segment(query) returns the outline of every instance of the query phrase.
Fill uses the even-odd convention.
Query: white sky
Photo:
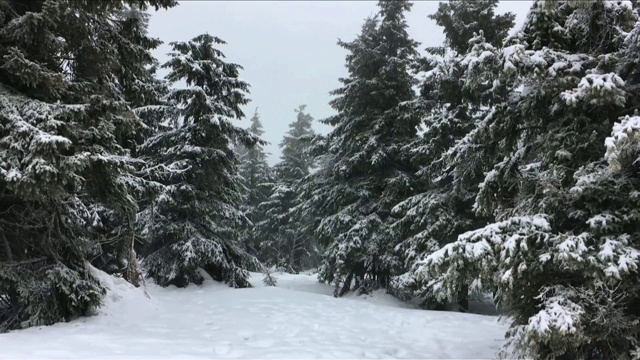
[[[345,62],[346,51],[336,44],[338,37],[348,42],[357,36],[365,18],[377,11],[376,1],[181,1],[179,6],[167,11],[160,11],[153,14],[150,23],[150,34],[166,42],[155,54],[161,63],[167,60],[168,43],[172,41],[185,41],[205,32],[224,39],[228,44],[220,48],[231,62],[237,63],[245,67],[240,77],[251,84],[250,104],[244,108],[247,118],[238,125],[248,127],[248,119],[257,106],[265,129],[264,139],[270,143],[266,148],[270,154],[269,158],[271,165],[279,161],[280,151],[278,146],[291,121],[295,120],[294,109],[303,104],[307,104],[307,111],[316,119],[323,119],[335,113],[328,104],[331,98],[329,92],[340,86],[338,78],[346,75]],[[426,16],[435,12],[438,6],[438,1],[415,1],[411,12],[407,16],[410,36],[421,43],[420,49],[441,44],[444,39],[441,28]],[[498,14],[510,11],[516,14],[516,28],[520,28],[533,0],[502,1],[498,8]],[[331,128],[316,122],[315,130],[326,134]]]

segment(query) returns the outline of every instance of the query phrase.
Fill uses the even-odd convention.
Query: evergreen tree
[[[241,66],[224,61],[224,54],[214,46],[225,43],[220,39],[204,33],[186,42],[173,42],[169,60],[162,66],[171,70],[166,78],[172,82],[186,80],[187,88],[171,90],[168,101],[179,109],[180,117],[173,120],[173,128],[151,138],[141,147],[148,158],[155,180],[164,186],[162,193],[141,216],[149,242],[146,248],[144,262],[150,277],[163,287],[172,284],[182,288],[192,282],[198,284],[203,280],[200,270],[204,270],[216,280],[226,282],[235,287],[250,286],[246,280],[248,274],[244,269],[253,259],[240,247],[238,230],[247,220],[239,209],[242,200],[241,179],[237,171],[237,160],[231,146],[234,141],[249,147],[258,141],[254,135],[232,124],[232,119],[241,119],[244,115],[240,107],[248,102],[246,95],[249,85],[238,78]]]
[[[131,111],[115,81],[123,66],[116,58],[121,52],[118,34],[123,25],[118,15],[128,7],[128,2],[4,1],[0,3],[0,152],[0,205],[2,212],[0,266],[0,331],[23,326],[46,324],[88,314],[100,304],[104,289],[90,271],[89,262],[91,250],[107,240],[100,229],[105,213],[112,212],[125,219],[135,215],[136,204],[131,195],[130,183],[133,179],[133,167],[126,149],[117,141],[116,129],[135,127],[137,119],[128,115]],[[174,6],[174,0],[134,2],[139,8]]]
[[[302,105],[296,110],[298,119],[289,125],[290,129],[284,137],[280,145],[282,152],[282,161],[275,166],[276,180],[271,196],[259,206],[259,210],[264,216],[264,220],[258,223],[256,230],[257,236],[262,242],[260,251],[262,260],[268,264],[292,272],[297,272],[312,265],[313,261],[317,256],[315,248],[315,238],[306,223],[308,219],[305,215],[294,210],[300,203],[300,186],[304,178],[308,176],[313,165],[313,158],[309,152],[310,138],[314,136],[312,125],[313,119],[309,114],[304,112],[306,106]]]
[[[477,190],[477,185],[483,174],[478,171],[465,173],[447,164],[447,151],[474,128],[475,124],[491,112],[493,99],[497,97],[493,81],[496,77],[492,73],[498,60],[498,49],[491,44],[500,44],[513,24],[514,14],[493,15],[498,1],[454,1],[441,4],[437,12],[430,17],[443,26],[446,36],[445,47],[430,48],[425,77],[421,85],[421,102],[424,115],[425,130],[420,139],[407,146],[412,161],[419,170],[416,175],[422,182],[415,187],[415,194],[399,203],[393,210],[399,219],[393,227],[401,233],[404,240],[397,248],[405,262],[408,272],[394,279],[394,295],[402,297],[420,297],[425,307],[442,306],[434,298],[430,288],[417,281],[414,273],[415,263],[443,245],[455,241],[458,235],[486,224],[487,217],[478,217],[471,211]],[[464,154],[464,162],[484,162],[482,151],[475,149]],[[461,290],[459,303],[463,309],[468,308],[466,288]],[[469,33],[464,29],[475,29],[477,33]],[[489,39],[483,34],[490,34]],[[471,37],[463,39],[466,34]]]
[[[335,163],[336,156],[328,151],[328,144],[326,136],[319,134],[315,134],[306,138],[307,146],[307,152],[313,160],[314,168],[311,172],[298,183],[297,189],[298,203],[292,210],[293,214],[303,219],[298,225],[298,231],[307,234],[308,238],[313,238],[314,248],[314,255],[311,262],[314,268],[321,264],[323,255],[327,249],[318,239],[316,230],[325,216],[329,216],[332,214],[325,208],[319,208],[320,201],[323,197],[327,188],[332,185],[332,181],[331,172]]]
[[[263,279],[263,283],[267,286],[277,286],[277,279],[270,273],[268,269],[265,272]]]
[[[332,168],[319,172],[330,179],[315,181],[324,186],[314,192],[311,205],[322,218],[316,232],[321,243],[327,248],[320,272],[321,280],[335,284],[335,295],[340,296],[352,289],[385,286],[399,265],[392,253],[397,241],[395,234],[388,232],[391,208],[407,195],[412,183],[413,169],[404,161],[401,153],[404,145],[414,140],[420,119],[413,107],[415,96],[413,86],[416,82],[409,69],[415,64],[417,43],[408,36],[404,13],[410,10],[412,4],[406,1],[380,1],[378,17],[367,19],[357,39],[349,43],[340,41],[340,45],[349,51],[347,58],[348,77],[340,80],[344,86],[332,92],[336,97],[330,104],[339,113],[323,122],[335,127],[326,139],[327,151],[333,155],[332,161],[326,164]]]
[[[258,255],[260,244],[263,240],[260,236],[256,236],[255,225],[265,219],[264,213],[258,209],[261,203],[267,200],[271,194],[273,183],[273,178],[272,171],[267,161],[267,155],[262,144],[257,144],[250,148],[240,145],[237,151],[237,154],[240,161],[239,172],[243,179],[243,184],[246,189],[245,199],[241,208],[250,221],[245,227],[242,232],[242,242],[251,254]],[[251,120],[251,124],[247,131],[260,138],[264,133],[262,125],[259,119],[257,108]]]
[[[296,192],[288,183],[277,179],[274,184],[271,196],[264,202],[260,204],[259,210],[264,216],[264,220],[257,224],[255,230],[255,235],[260,241],[258,252],[259,259],[268,267],[273,266],[280,271],[286,271],[292,273],[296,273],[300,268],[296,265],[295,261],[301,250],[306,250],[297,246],[301,236],[297,224],[292,222],[291,210],[294,206],[296,198]],[[279,167],[277,165],[275,171],[278,178],[281,176]]]
[[[638,99],[633,76],[627,85],[621,76],[633,75],[633,29],[637,16],[630,3],[601,1],[589,2],[535,2],[522,30],[509,40],[500,58],[500,86],[508,96],[451,151],[463,154],[471,146],[482,146],[485,153],[497,161],[488,170],[479,188],[475,208],[480,214],[494,215],[497,221],[480,229],[461,234],[457,241],[428,256],[420,272],[440,298],[455,298],[462,284],[494,292],[498,304],[512,319],[507,350],[516,351],[513,355],[543,359],[589,359],[632,358],[638,334],[638,292],[637,279],[638,253],[637,188],[637,118],[617,118],[628,112],[627,98]],[[602,159],[602,146],[607,136],[607,156]]]
[[[116,84],[117,96],[128,104],[131,109],[125,118],[127,121],[116,123],[114,136],[119,145],[128,150],[135,169],[134,173],[128,179],[130,190],[139,206],[145,207],[149,202],[145,200],[150,197],[154,191],[158,191],[158,186],[144,179],[144,173],[139,170],[144,167],[144,163],[137,159],[137,148],[144,140],[159,131],[159,123],[170,108],[162,105],[164,96],[169,92],[165,82],[155,78],[155,73],[158,63],[150,52],[155,49],[163,42],[148,36],[148,28],[149,14],[136,5],[122,9],[114,14],[114,18],[119,22],[118,33],[112,37],[118,52],[116,60],[120,67],[116,69],[117,80]],[[110,273],[122,273],[128,281],[137,285],[140,275],[137,264],[137,257],[134,248],[143,242],[136,223],[135,214],[131,213],[125,218],[107,208],[100,209],[101,224],[98,230],[109,240],[102,242],[99,247],[94,247],[92,264]]]
[[[309,175],[310,171],[314,166],[314,160],[312,156],[309,152],[309,139],[314,136],[314,132],[312,128],[313,118],[310,114],[305,113],[306,105],[300,105],[295,111],[297,115],[296,120],[289,125],[290,130],[285,135],[279,146],[282,150],[280,166],[280,179],[287,181],[296,181]]]
[[[268,197],[268,188],[266,191],[263,187],[271,181],[270,176],[270,169],[267,160],[268,153],[265,152],[262,144],[259,143],[251,148],[247,148],[241,145],[238,151],[238,157],[240,161],[239,171],[244,180],[244,184],[248,191],[247,200],[245,205],[249,207],[254,208]],[[259,138],[265,133],[256,108],[255,113],[250,120],[251,124],[247,131]]]
[[[514,23],[515,15],[511,13],[496,15],[495,10],[498,4],[498,0],[450,0],[446,2],[440,2],[438,9],[435,13],[428,16],[430,19],[435,20],[438,25],[442,27],[446,38],[444,46],[458,54],[463,54],[468,52],[469,48],[469,40],[473,38],[482,32],[486,42],[494,47],[500,47],[503,41],[507,36]]]

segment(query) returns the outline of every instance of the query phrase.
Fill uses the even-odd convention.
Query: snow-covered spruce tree
[[[455,241],[459,234],[486,224],[486,217],[477,217],[472,210],[479,180],[483,176],[482,172],[460,173],[446,161],[447,151],[474,128],[476,123],[490,112],[493,100],[498,97],[493,82],[499,49],[491,44],[500,44],[513,24],[514,14],[495,15],[494,10],[498,3],[494,1],[454,1],[440,4],[438,11],[430,17],[442,26],[446,37],[444,47],[428,48],[429,56],[425,62],[426,75],[421,84],[421,110],[425,112],[424,121],[425,130],[420,139],[408,145],[406,152],[419,170],[415,175],[422,181],[414,189],[414,195],[404,200],[392,210],[399,219],[393,227],[401,233],[404,240],[397,248],[405,262],[407,272],[393,279],[393,293],[400,298],[418,297],[425,307],[443,307],[434,298],[430,288],[416,280],[415,263],[443,245]],[[464,162],[482,161],[482,153],[478,151],[465,154]],[[460,307],[467,308],[467,291],[463,288],[460,295]]]
[[[289,130],[285,135],[279,146],[282,152],[280,166],[280,179],[285,180],[295,181],[309,175],[310,171],[314,166],[314,159],[312,155],[309,151],[310,141],[315,135],[312,127],[314,119],[309,113],[305,113],[306,105],[301,105],[295,110],[296,116],[296,120],[289,125]]]
[[[632,74],[628,65],[637,61],[637,52],[631,56],[630,33],[638,17],[629,2],[535,2],[522,30],[510,39],[501,57],[503,74],[500,85],[511,91],[509,98],[482,121],[472,133],[457,145],[459,151],[473,144],[481,146],[499,162],[489,168],[477,197],[477,212],[495,215],[497,222],[480,229],[461,234],[457,241],[427,257],[420,272],[440,297],[454,299],[462,282],[474,288],[492,290],[500,307],[513,320],[504,354],[539,359],[590,359],[631,358],[631,351],[637,350],[638,322],[638,209],[637,145],[636,118],[617,118],[630,110],[626,98],[638,99],[633,78],[626,84],[621,76]],[[602,164],[602,144],[606,142],[608,164]]]
[[[148,36],[148,26],[149,14],[135,4],[124,8],[114,14],[114,20],[118,23],[117,32],[111,36],[118,53],[116,61],[120,65],[116,70],[117,81],[115,85],[116,97],[125,100],[133,112],[128,113],[125,122],[116,123],[114,134],[119,144],[130,153],[136,172],[127,180],[131,191],[139,207],[143,209],[148,205],[148,199],[160,189],[155,183],[144,180],[144,162],[137,159],[137,147],[159,130],[160,123],[171,109],[163,104],[163,97],[169,92],[165,82],[154,77],[159,62],[150,53],[163,42]],[[133,213],[124,218],[112,210],[100,208],[101,223],[97,231],[101,231],[108,240],[101,242],[100,247],[95,247],[91,263],[109,273],[120,273],[129,281],[137,285],[140,276],[135,248],[140,246],[143,242]]]
[[[166,80],[157,77],[158,61],[150,53],[163,43],[160,40],[149,36],[148,31],[149,14],[136,6],[132,6],[120,12],[117,17],[121,20],[118,48],[119,63],[123,65],[118,74],[117,84],[119,91],[142,123],[134,133],[127,133],[120,136],[121,140],[126,147],[130,149],[134,158],[138,157],[136,145],[142,144],[146,139],[160,131],[164,131],[168,129],[166,121],[176,109],[166,102],[166,96],[170,90]]]
[[[308,218],[305,214],[293,210],[301,203],[300,192],[301,181],[308,176],[313,165],[313,158],[309,151],[310,139],[315,135],[312,126],[313,119],[309,114],[304,112],[306,106],[302,105],[296,110],[297,114],[296,120],[289,125],[290,129],[285,135],[280,145],[282,152],[281,162],[274,167],[276,178],[271,196],[259,206],[259,212],[263,214],[264,218],[256,227],[256,235],[261,241],[260,252],[262,261],[269,265],[292,272],[297,272],[313,265],[313,261],[316,257],[315,237],[307,224]]]
[[[313,268],[318,267],[322,262],[322,258],[326,248],[323,243],[319,242],[315,231],[324,217],[332,215],[327,209],[318,207],[326,189],[331,185],[332,179],[331,174],[336,156],[328,151],[328,144],[326,136],[317,133],[305,140],[308,144],[307,151],[313,159],[314,167],[312,171],[298,183],[297,188],[298,204],[292,209],[292,213],[302,218],[302,222],[298,223],[298,228],[300,232],[307,233],[309,237],[314,237],[314,257],[311,262]]]
[[[265,213],[259,209],[260,204],[267,200],[271,194],[274,180],[272,170],[267,161],[268,154],[261,143],[257,143],[252,147],[246,147],[241,144],[238,146],[237,155],[240,162],[239,170],[245,190],[244,199],[241,210],[251,222],[246,223],[242,231],[242,243],[249,253],[258,256],[259,260],[263,260],[259,255],[261,244],[263,240],[257,233],[254,226],[265,219]],[[246,130],[257,137],[261,137],[264,133],[257,109],[250,121],[252,125]]]
[[[246,266],[255,259],[244,251],[239,241],[239,227],[248,220],[239,209],[242,199],[242,184],[237,169],[237,160],[230,144],[237,142],[250,147],[259,140],[254,135],[234,125],[231,121],[245,117],[240,107],[248,102],[246,95],[249,85],[238,78],[241,66],[224,61],[224,54],[214,46],[225,43],[220,39],[204,33],[186,42],[173,42],[169,60],[162,66],[171,70],[166,79],[172,82],[184,80],[187,88],[171,90],[168,100],[179,109],[180,117],[174,120],[172,129],[150,138],[142,147],[156,181],[164,185],[163,191],[141,218],[145,225],[145,233],[149,240],[144,256],[144,264],[150,277],[163,287],[172,284],[180,287],[202,282],[201,268],[218,281],[224,281],[234,287],[248,287]]]
[[[104,289],[90,271],[88,264],[91,248],[97,246],[105,238],[98,228],[101,222],[100,209],[116,212],[125,218],[135,213],[136,205],[129,193],[128,181],[132,168],[126,152],[114,135],[116,128],[130,126],[136,120],[126,116],[130,109],[115,90],[114,79],[121,66],[114,55],[118,53],[113,37],[120,25],[114,16],[126,7],[125,2],[109,2],[98,6],[94,3],[59,1],[38,2],[2,1],[0,5],[0,191],[1,222],[0,283],[0,331],[29,325],[53,323],[89,313],[99,305]],[[136,2],[142,8],[152,5],[165,7],[174,1]]]
[[[256,238],[260,239],[258,253],[258,257],[267,267],[274,267],[278,270],[293,273],[297,273],[297,268],[294,263],[296,253],[298,252],[295,245],[301,235],[299,231],[298,224],[292,222],[291,215],[291,210],[295,205],[297,195],[294,188],[287,182],[280,180],[280,168],[277,164],[274,169],[276,178],[272,189],[272,193],[268,199],[260,204],[258,211],[262,213],[264,218],[261,222],[257,223],[254,229]]]
[[[320,172],[330,179],[315,182],[325,184],[324,188],[316,190],[311,200],[317,212],[323,217],[316,231],[319,240],[327,249],[319,272],[321,280],[335,284],[335,295],[340,296],[353,289],[359,288],[364,291],[380,286],[385,287],[400,264],[392,252],[399,238],[387,230],[391,208],[408,195],[414,171],[403,159],[401,152],[404,145],[414,140],[420,119],[413,106],[415,98],[413,86],[416,82],[409,69],[415,64],[417,43],[408,36],[404,13],[410,10],[412,4],[406,1],[379,1],[380,11],[376,17],[367,19],[357,40],[338,43],[349,52],[346,58],[349,76],[340,80],[344,86],[332,92],[336,97],[330,104],[339,113],[323,122],[335,127],[327,138],[327,151],[333,155],[333,161],[326,164],[332,168]]]
[[[266,269],[266,270],[263,277],[263,283],[267,286],[277,286],[277,279],[274,277],[273,276],[269,270],[270,269]]]
[[[303,195],[304,187],[312,172],[317,171],[319,157],[313,152],[314,141],[319,136],[313,129],[313,117],[308,113],[304,113],[307,105],[301,105],[294,111],[298,114],[296,121],[290,125],[291,129],[280,144],[282,149],[282,165],[281,169],[284,180],[289,177],[296,194],[295,206],[290,210],[291,222],[297,224],[298,234],[298,240],[294,241],[290,253],[294,259],[292,263],[299,267],[299,270],[317,268],[322,260],[322,255],[315,231],[318,220],[318,216],[304,211],[304,204],[306,200]]]
[[[495,11],[498,4],[498,0],[451,0],[439,3],[438,9],[435,13],[428,16],[430,19],[435,20],[438,25],[442,27],[446,38],[444,46],[458,54],[463,54],[467,52],[469,48],[469,40],[473,38],[482,32],[486,42],[494,47],[500,47],[514,24],[515,14],[509,13],[496,15]]]

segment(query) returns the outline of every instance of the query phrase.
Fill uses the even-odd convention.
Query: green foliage
[[[275,277],[274,278],[268,269],[264,272],[263,283],[267,286],[277,286],[277,281]]]
[[[239,161],[239,173],[242,178],[242,183],[245,189],[244,198],[241,209],[250,221],[246,223],[242,230],[241,238],[244,246],[248,252],[257,256],[260,260],[265,261],[261,253],[261,245],[264,240],[256,229],[257,224],[265,220],[265,213],[259,209],[260,204],[267,201],[273,190],[274,175],[272,170],[267,161],[268,154],[265,152],[261,143],[258,143],[249,148],[239,145],[236,151]],[[247,131],[260,138],[264,132],[257,109],[251,119],[251,124]],[[254,271],[259,271],[259,268],[255,268]]]
[[[324,141],[327,160],[312,181],[315,187],[305,208],[311,210],[318,221],[316,232],[319,242],[326,250],[319,273],[321,279],[336,286],[335,296],[339,296],[368,282],[372,287],[385,286],[399,264],[392,254],[397,238],[388,228],[391,209],[399,200],[408,194],[412,186],[414,169],[404,159],[402,147],[415,139],[420,118],[415,109],[413,86],[416,82],[410,70],[416,65],[417,43],[408,36],[404,14],[412,8],[408,1],[380,1],[377,17],[366,20],[359,37],[351,42],[338,42],[348,53],[346,58],[348,77],[341,79],[343,86],[332,93],[335,97],[330,103],[338,114],[323,121],[335,127]]]
[[[126,30],[133,23],[121,15],[132,10],[131,3],[115,1],[98,4],[94,2],[44,1],[27,2],[8,0],[0,4],[0,208],[2,215],[0,246],[0,283],[0,327],[6,329],[34,324],[50,323],[89,313],[99,305],[104,289],[89,273],[88,261],[97,254],[109,252],[111,256],[123,260],[125,266],[112,270],[136,281],[135,256],[131,256],[132,236],[112,237],[114,219],[128,219],[131,230],[137,207],[133,194],[145,184],[135,173],[135,163],[130,157],[125,139],[141,126],[139,119],[131,114],[128,84],[114,80],[128,74],[138,77],[138,85],[151,78],[144,69],[145,63],[135,65],[121,60],[135,53],[150,60],[148,51],[158,44],[134,40],[146,25]],[[136,1],[136,8],[174,6],[174,1]],[[113,247],[105,246],[109,242],[117,245]],[[28,272],[22,269],[28,263]]]
[[[444,162],[453,175],[464,181],[475,178],[466,174],[485,173],[478,185],[473,208],[478,216],[496,218],[486,226],[458,234],[456,240],[418,261],[413,269],[422,292],[441,301],[456,301],[463,290],[492,292],[499,307],[512,321],[503,355],[541,359],[629,359],[637,348],[638,324],[638,226],[638,174],[637,117],[622,117],[633,109],[627,99],[637,99],[632,68],[637,15],[628,3],[599,1],[587,2],[558,1],[535,3],[521,31],[509,38],[487,68],[494,87],[490,111],[447,151]],[[486,161],[475,161],[472,152],[480,153]]]
[[[106,291],[102,286],[89,272],[73,270],[60,263],[48,263],[43,259],[28,262],[0,264],[0,291],[3,295],[0,299],[0,306],[3,310],[1,316],[0,331],[31,326],[48,325],[61,321],[67,321],[77,317],[91,315],[102,302],[102,298]]]
[[[445,47],[429,49],[429,56],[424,62],[427,72],[421,84],[420,107],[425,128],[420,138],[406,146],[406,155],[418,170],[415,175],[420,180],[414,187],[414,194],[397,204],[392,211],[397,220],[392,227],[404,239],[396,248],[408,272],[394,278],[392,285],[394,295],[403,298],[418,298],[424,306],[430,308],[443,306],[414,274],[415,263],[444,245],[455,241],[458,235],[486,224],[488,217],[478,216],[471,210],[477,191],[477,185],[483,174],[476,169],[468,170],[469,164],[476,166],[490,159],[483,158],[482,150],[474,147],[466,150],[463,157],[451,159],[449,150],[456,146],[492,111],[493,99],[499,95],[493,83],[497,76],[494,72],[498,63],[499,50],[493,44],[500,44],[513,24],[513,14],[493,15],[498,1],[481,1],[477,2],[455,1],[441,4],[438,11],[430,16],[442,26],[446,36]],[[462,308],[466,308],[467,290],[462,287],[459,295]]]
[[[495,10],[498,4],[498,0],[451,0],[453,1],[440,2],[436,12],[428,16],[430,19],[435,20],[438,25],[442,27],[446,38],[444,46],[458,54],[464,54],[468,52],[470,46],[469,40],[481,33],[483,34],[486,42],[494,47],[500,47],[503,41],[507,36],[514,23],[515,18],[515,14],[509,13],[496,15]]]
[[[234,141],[252,147],[258,140],[256,136],[232,124],[232,120],[244,117],[240,107],[248,102],[245,96],[249,85],[238,79],[240,65],[224,62],[224,54],[214,46],[225,42],[206,33],[186,42],[173,42],[171,57],[163,66],[171,70],[166,79],[173,82],[183,80],[187,82],[187,88],[171,90],[167,101],[178,110],[179,118],[174,120],[172,129],[153,136],[142,145],[151,178],[162,185],[162,192],[140,216],[144,227],[144,233],[149,239],[144,254],[144,263],[147,268],[147,275],[163,286],[173,284],[182,288],[192,282],[198,284],[203,280],[198,269],[205,269],[215,280],[224,281],[235,287],[246,287],[248,274],[242,269],[256,260],[244,251],[239,241],[238,230],[247,220],[239,208],[242,200],[241,181],[237,168],[237,160],[231,146]]]
[[[312,125],[313,119],[309,114],[304,112],[306,106],[302,105],[296,110],[297,116],[296,120],[289,125],[290,130],[286,133],[280,145],[282,152],[281,162],[274,167],[275,180],[272,185],[272,194],[258,206],[258,212],[262,214],[263,218],[256,226],[255,230],[256,236],[260,241],[259,252],[261,260],[268,266],[275,266],[280,269],[294,273],[314,266],[317,255],[314,236],[310,217],[296,209],[302,202],[301,188],[305,179],[314,165],[314,159],[309,150],[310,144],[309,139],[314,136]]]

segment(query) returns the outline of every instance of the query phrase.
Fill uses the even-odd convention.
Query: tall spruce
[[[457,241],[427,257],[420,272],[442,298],[455,298],[461,283],[478,289],[492,291],[500,307],[512,320],[506,351],[511,355],[544,359],[629,359],[637,349],[638,268],[637,175],[634,168],[637,157],[637,119],[624,117],[634,105],[626,99],[638,99],[633,76],[628,84],[623,77],[633,73],[633,28],[638,18],[630,2],[588,1],[535,2],[521,31],[509,39],[500,57],[498,86],[508,95],[451,152],[464,153],[475,145],[496,162],[485,169],[486,175],[479,187],[475,208],[478,213],[496,216],[496,223],[460,235]],[[607,156],[603,158],[604,146],[606,138]]]
[[[442,28],[446,38],[444,46],[458,54],[463,54],[468,52],[470,46],[469,40],[475,37],[482,32],[486,42],[494,47],[500,47],[514,24],[515,14],[509,13],[496,15],[495,11],[498,4],[498,0],[451,0],[446,2],[440,2],[437,11],[428,17],[436,22]]]
[[[130,2],[9,1],[0,2],[0,195],[0,205],[2,213],[0,263],[0,331],[19,327],[52,323],[87,314],[99,306],[105,290],[90,270],[89,261],[94,249],[111,240],[102,230],[105,214],[112,212],[121,218],[132,219],[137,207],[129,184],[136,181],[128,150],[119,141],[116,130],[136,128],[138,122],[115,80],[124,70],[118,56],[135,45],[123,42],[120,31],[125,27],[119,15],[130,7]],[[150,6],[167,8],[176,4],[171,0],[134,2],[142,10]]]
[[[306,105],[301,105],[295,110],[296,116],[296,120],[289,125],[289,130],[285,135],[279,146],[282,152],[281,158],[281,162],[279,163],[280,179],[287,181],[295,181],[305,177],[309,174],[314,165],[314,160],[312,156],[309,152],[310,140],[315,134],[312,128],[314,119],[309,113],[305,113]]]
[[[259,255],[261,244],[264,240],[257,233],[255,226],[266,218],[263,211],[259,210],[259,206],[268,199],[272,191],[274,178],[272,170],[267,161],[268,154],[261,143],[257,143],[252,147],[246,147],[241,144],[238,148],[237,153],[240,162],[239,169],[239,173],[242,177],[245,190],[244,201],[241,209],[250,221],[245,226],[242,231],[242,241],[247,251],[254,255]],[[259,117],[257,108],[250,120],[251,126],[246,130],[260,139],[264,133],[263,127]]]
[[[302,105],[296,110],[297,116],[296,120],[289,125],[290,130],[286,133],[280,145],[282,152],[281,162],[274,167],[276,179],[271,196],[259,206],[259,212],[263,214],[264,218],[256,227],[256,233],[262,244],[260,250],[261,258],[267,265],[272,266],[292,272],[297,272],[313,266],[318,254],[315,245],[315,238],[307,223],[309,219],[305,215],[294,210],[301,202],[300,190],[301,182],[308,176],[314,164],[314,160],[309,150],[311,138],[315,135],[312,126],[313,118],[305,112],[306,106]]]
[[[171,82],[186,81],[186,88],[172,90],[167,100],[179,110],[179,117],[173,119],[172,128],[149,139],[142,148],[153,171],[154,179],[165,187],[142,217],[149,242],[145,250],[144,262],[149,276],[162,286],[173,284],[179,287],[204,281],[200,270],[206,271],[215,280],[227,282],[232,287],[248,287],[246,267],[254,259],[241,247],[238,230],[247,220],[239,209],[242,200],[241,181],[237,167],[237,160],[230,144],[236,142],[250,147],[259,140],[247,131],[235,126],[231,121],[245,117],[240,107],[248,102],[246,95],[249,85],[238,78],[241,66],[224,61],[224,54],[215,47],[225,42],[206,33],[186,42],[173,42],[170,58],[163,66],[171,71],[166,77]]]
[[[333,161],[326,163],[330,168],[319,172],[329,179],[315,181],[325,185],[314,193],[312,206],[322,218],[315,232],[326,250],[320,271],[320,279],[335,284],[335,295],[340,296],[353,289],[367,290],[386,285],[400,264],[392,254],[398,238],[387,230],[392,207],[405,197],[411,187],[414,170],[404,161],[401,153],[404,145],[414,140],[420,119],[413,107],[415,98],[413,87],[416,82],[409,69],[415,64],[417,43],[408,36],[405,14],[413,5],[406,1],[379,1],[380,10],[376,17],[367,19],[358,38],[351,42],[339,42],[349,53],[346,58],[349,76],[340,80],[344,86],[331,93],[337,97],[330,103],[338,114],[323,121],[335,127],[326,139],[326,150],[333,155]]]
[[[447,158],[449,149],[473,130],[476,124],[492,111],[494,99],[498,97],[493,82],[497,78],[492,72],[496,69],[499,48],[491,44],[501,44],[509,30],[513,25],[514,15],[509,13],[500,15],[493,13],[498,1],[452,1],[440,4],[437,12],[429,16],[442,26],[446,37],[444,47],[428,48],[429,56],[424,60],[426,75],[421,84],[421,109],[423,113],[425,130],[417,141],[408,145],[407,150],[415,167],[421,169],[415,174],[422,182],[415,187],[415,193],[397,205],[393,210],[398,219],[393,227],[402,234],[403,241],[396,249],[404,260],[407,271],[393,280],[393,294],[403,298],[418,298],[425,307],[441,307],[445,305],[438,302],[428,284],[417,281],[415,263],[447,243],[455,241],[458,235],[486,224],[491,216],[476,216],[472,209],[478,189],[477,184],[484,174],[480,171],[467,172],[450,164]],[[464,162],[484,162],[482,151],[474,149],[464,154]],[[462,286],[459,296],[459,304],[463,310],[468,308],[467,290]]]
[[[126,149],[133,165],[132,174],[127,179],[130,191],[138,205],[138,212],[148,205],[148,198],[160,188],[152,182],[146,181],[143,170],[145,163],[138,158],[137,149],[145,139],[157,133],[159,124],[171,108],[163,106],[163,98],[169,92],[165,82],[154,77],[159,62],[150,53],[163,43],[158,39],[149,37],[148,30],[149,14],[137,5],[124,8],[114,14],[119,24],[118,31],[112,39],[118,52],[116,60],[120,66],[116,69],[117,80],[115,84],[119,98],[125,101],[131,110],[126,113],[125,121],[116,123],[114,135],[118,143]],[[100,247],[95,247],[92,256],[92,264],[110,273],[122,274],[127,280],[137,285],[141,274],[137,264],[137,255],[135,249],[144,241],[136,220],[136,214],[129,213],[126,217],[102,207],[100,216],[102,220],[99,229],[109,240],[102,242]]]

